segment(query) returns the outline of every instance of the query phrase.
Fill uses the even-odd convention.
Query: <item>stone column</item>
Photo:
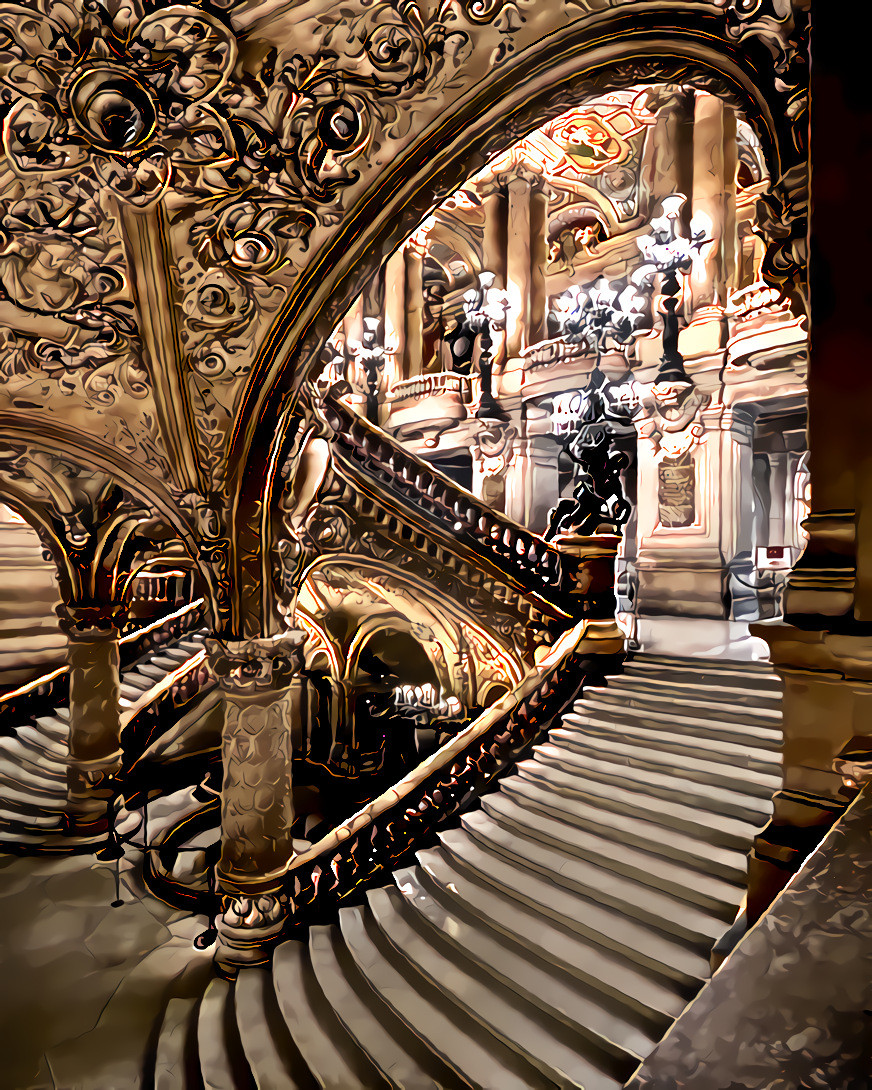
[[[222,738],[221,851],[217,877],[225,900],[218,921],[218,963],[227,971],[266,960],[270,946],[280,934],[286,912],[285,876],[293,857],[292,734],[301,712],[302,680],[299,675],[305,632],[291,631],[275,637],[228,642],[207,641],[211,669],[221,685],[224,708],[224,725]]]
[[[477,192],[482,202],[484,213],[482,268],[493,273],[495,287],[504,289],[506,284],[507,223],[508,211],[508,197],[505,185],[506,180],[501,174],[477,185]]]
[[[384,342],[386,349],[385,376],[389,390],[402,378],[405,349],[406,257],[402,248],[392,254],[384,266]]]
[[[547,338],[547,322],[548,300],[546,285],[546,272],[548,260],[548,214],[549,194],[541,178],[537,178],[532,185],[530,221],[531,235],[531,274],[529,332],[528,344],[535,344]]]
[[[531,214],[532,176],[530,171],[518,171],[508,181],[508,226],[507,230],[506,285],[510,306],[507,323],[506,348],[507,359],[517,358],[529,343],[532,286],[531,253]]]
[[[423,369],[423,314],[424,302],[423,277],[424,247],[410,240],[406,245],[404,253],[405,267],[404,344],[403,367],[403,378],[412,378],[421,374]]]
[[[69,830],[75,838],[103,837],[108,829],[108,808],[113,796],[122,761],[120,735],[118,615],[86,606],[63,606],[58,609],[62,627],[68,639],[67,660],[70,671],[70,714],[69,759],[67,773]]]
[[[693,309],[714,305],[726,307],[728,287],[735,275],[736,233],[735,206],[736,124],[734,111],[719,98],[701,92],[696,99],[694,115],[692,215],[700,225],[706,227],[706,237],[712,240],[701,252],[700,258],[696,260],[690,277]]]
[[[845,221],[854,179],[864,174],[872,132],[872,92],[867,82],[848,79],[846,73],[864,70],[863,36],[845,34],[838,5],[819,4],[815,6],[811,84],[811,196],[809,404],[809,436],[812,513],[806,522],[809,543],[789,579],[784,598],[784,622],[762,622],[754,631],[769,643],[772,661],[783,682],[784,788],[774,796],[773,819],[755,839],[749,871],[749,923],[753,923],[797,870],[844,807],[841,779],[831,763],[853,735],[868,735],[872,704],[872,648],[868,629],[872,616],[872,440],[868,420],[872,381],[867,359],[872,307],[865,278],[856,272],[856,253],[865,251],[872,235],[872,217],[864,203],[851,208],[850,227]],[[800,226],[806,209],[803,175],[792,171],[781,191]],[[845,142],[842,127],[831,120],[851,116],[852,138]]]
[[[648,134],[645,147],[641,186],[648,217],[659,215],[661,202],[673,193],[691,194],[693,183],[693,122],[694,94],[679,87],[658,88],[657,115],[657,121]]]

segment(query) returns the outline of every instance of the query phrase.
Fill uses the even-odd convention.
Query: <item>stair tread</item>
[[[735,909],[743,896],[739,888],[714,875],[705,873],[687,864],[677,863],[605,836],[574,826],[520,806],[511,796],[500,791],[484,797],[482,801],[484,812],[531,839],[549,844],[566,852],[592,858],[605,868],[619,869],[621,873],[644,886],[652,885],[689,901],[697,902],[701,899],[714,909],[725,906]]]
[[[780,707],[767,707],[756,704],[731,703],[724,701],[722,691],[715,690],[720,699],[716,699],[712,696],[669,693],[658,693],[645,686],[634,686],[628,681],[615,681],[607,686],[592,686],[585,689],[585,699],[596,699],[605,703],[627,703],[630,707],[640,705],[653,709],[667,709],[671,712],[695,717],[703,710],[718,719],[731,718],[740,723],[746,722],[765,727],[779,727],[782,720],[782,711]]]
[[[644,764],[681,778],[693,773],[699,781],[726,788],[728,781],[750,794],[768,800],[781,786],[781,777],[731,765],[728,761],[717,762],[691,754],[676,754],[621,740],[620,736],[606,737],[581,731],[568,731],[558,727],[551,730],[548,737],[549,743],[560,749],[566,748],[574,752],[592,752],[613,755],[616,760],[626,756],[634,764]]]
[[[344,1029],[316,980],[307,945],[294,939],[279,945],[274,952],[272,970],[273,983],[279,1008],[295,1045],[318,1083],[325,1090],[349,1090],[353,1087],[380,1088],[387,1085]]]
[[[708,842],[745,851],[759,827],[738,819],[673,800],[666,800],[640,789],[626,792],[627,797],[619,803],[624,808],[631,804],[659,825],[672,826],[678,822],[686,833],[689,827]],[[592,778],[587,779],[579,772],[567,773],[555,765],[548,765],[536,759],[517,762],[516,769],[520,775],[529,776],[547,785],[548,789],[560,793],[580,796],[593,795],[615,801],[615,785]]]
[[[427,978],[464,1015],[483,1025],[484,1036],[490,1033],[535,1066],[548,1080],[573,1082],[592,1090],[598,1087],[617,1088],[623,1084],[586,1058],[578,1044],[571,1048],[562,1039],[566,1027],[559,1027],[556,1035],[548,1025],[540,1004],[537,1009],[516,993],[507,991],[492,979],[484,982],[473,973],[468,959],[448,956],[425,926],[416,926],[409,908],[397,889],[384,888],[370,891],[368,898],[370,911],[386,939],[414,971]],[[628,1077],[640,1058],[615,1050],[623,1061]]]
[[[425,874],[419,866],[398,871],[394,877],[398,889],[413,910],[463,957],[471,958],[475,964],[529,1001],[546,1007],[552,1014],[584,1033],[586,1029],[625,1052],[641,1056],[647,1055],[671,1020],[668,1015],[647,1013],[644,1018],[626,1002],[622,1002],[599,981],[599,987],[584,986],[577,976],[568,971],[560,956],[560,949],[540,944],[538,955],[532,947],[525,947],[514,934],[509,938],[504,931],[492,929],[490,916],[481,919],[454,891],[442,891],[441,898],[429,886]],[[619,966],[603,952],[598,961],[608,977]],[[671,1012],[678,1013],[682,1005],[670,995],[664,999]],[[567,938],[546,923],[545,927],[561,940]]]
[[[471,873],[499,886],[516,899],[521,898],[560,923],[567,924],[574,930],[582,929],[600,944],[618,952],[630,951],[657,971],[669,975],[679,973],[684,979],[701,980],[708,975],[708,963],[700,954],[690,949],[673,937],[655,933],[636,920],[620,915],[613,909],[594,902],[583,900],[580,894],[555,885],[544,876],[528,869],[519,861],[512,861],[473,842],[468,835],[452,830],[440,835],[443,848]],[[620,941],[617,936],[618,925],[621,932]]]
[[[626,759],[612,760],[580,754],[576,751],[559,748],[551,743],[544,743],[535,747],[533,760],[552,766],[556,765],[569,772],[579,771],[586,776],[600,775],[605,778],[619,779],[621,786],[629,790],[645,789],[670,796],[676,795],[701,808],[728,815],[751,824],[763,825],[771,812],[771,803],[749,795],[692,780],[681,780],[663,773],[630,764]]]
[[[348,1033],[386,1081],[393,1085],[406,1085],[437,1090],[442,1080],[433,1074],[434,1068],[442,1069],[437,1057],[429,1054],[425,1046],[400,1023],[390,1005],[386,1003],[348,945],[347,937],[337,926],[330,924],[311,927],[309,945],[312,962],[319,985]],[[374,960],[376,970],[381,960],[378,955],[369,954],[364,963]]]
[[[193,998],[171,998],[168,1002],[160,1028],[155,1055],[154,1090],[178,1090],[187,1086],[185,1052],[188,1030],[196,1011],[197,1000]]]
[[[682,738],[690,745],[700,740],[711,741],[732,745],[738,749],[755,753],[766,752],[772,762],[780,762],[784,735],[757,734],[754,730],[737,732],[731,726],[710,724],[704,732],[694,728],[686,728],[686,724],[669,721],[664,721],[664,717],[648,717],[627,712],[617,707],[600,707],[592,705],[565,712],[561,719],[561,727],[585,729],[591,723],[615,731],[640,729],[657,732],[667,739]]]
[[[313,1090],[316,1084],[298,1056],[293,1054],[288,1046],[287,1029],[282,1025],[282,1037],[271,1007],[274,1002],[269,970],[261,967],[252,967],[239,971],[234,987],[236,1019],[243,1051],[258,1090]]]
[[[724,921],[717,919],[712,913],[663,891],[648,886],[641,898],[638,882],[586,859],[571,855],[528,837],[518,837],[499,824],[484,811],[480,810],[462,816],[463,831],[485,847],[551,880],[631,919],[697,946],[706,953],[724,931]]]
[[[578,701],[571,712],[564,713],[566,718],[576,714],[588,714],[593,711],[606,716],[622,716],[632,721],[643,720],[646,725],[659,725],[672,729],[679,723],[686,731],[708,735],[724,734],[739,739],[755,739],[764,744],[780,747],[783,740],[783,733],[780,727],[741,722],[733,719],[726,720],[710,719],[683,713],[678,705],[670,705],[668,717],[659,709],[646,708],[597,700],[597,695],[592,693]]]
[[[679,696],[686,694],[693,699],[705,697],[713,701],[735,701],[742,705],[780,708],[783,694],[781,684],[769,691],[741,684],[728,684],[724,678],[716,679],[715,683],[708,682],[703,675],[696,681],[683,681],[650,673],[625,670],[620,673],[605,676],[606,685],[610,690],[625,689],[629,691],[648,691]]]
[[[671,732],[666,728],[661,729],[640,725],[622,723],[618,726],[608,718],[575,713],[563,717],[560,730],[586,734],[593,728],[604,736],[616,735],[628,739],[637,739],[647,745],[653,745],[680,753],[685,750],[698,752],[700,757],[718,756],[728,761],[734,767],[764,766],[761,771],[780,776],[782,767],[780,755],[769,749],[751,746],[743,741],[729,741],[725,739],[705,737],[701,735]]]
[[[201,1076],[205,1090],[240,1090],[243,1086],[247,1090],[251,1084],[248,1078],[241,1085],[237,1077],[239,1069],[233,1054],[234,1046],[239,1044],[230,1037],[236,1023],[228,1016],[233,1002],[231,983],[221,978],[213,978],[208,985],[199,1006],[197,1020],[197,1042]]]
[[[619,1005],[643,1011],[647,1017],[668,1019],[677,1015],[685,1004],[674,988],[651,976],[623,952],[601,945],[593,936],[568,929],[491,883],[482,882],[463,868],[458,868],[449,853],[437,848],[418,852],[420,868],[413,868],[412,889],[421,886],[443,906],[457,907],[458,902],[479,927],[491,928],[509,941],[517,942],[549,965],[556,960],[565,971],[587,987],[605,993]]]
[[[619,833],[643,844],[646,851],[655,851],[671,859],[670,851],[692,860],[693,865],[705,864],[718,868],[718,873],[725,877],[730,876],[743,887],[747,862],[743,851],[711,844],[672,828],[665,839],[663,827],[645,813],[632,813],[618,809],[620,803],[609,793],[602,796],[586,797],[584,806],[580,807],[565,796],[548,789],[535,780],[521,775],[514,775],[502,780],[500,794],[522,799],[524,806],[531,806],[578,828],[587,828],[590,824],[608,835]]]
[[[377,945],[366,925],[366,911],[360,905],[340,910],[340,923],[343,937],[361,972],[384,1002],[443,1063],[455,1072],[459,1081],[465,1081],[482,1090],[530,1090],[541,1087],[545,1090],[549,1083],[516,1057],[508,1058],[508,1065],[500,1056],[501,1049],[495,1040],[488,1041],[489,1048],[482,1041],[483,1035],[472,1027],[466,1028],[459,1026],[440,1009],[428,1000],[425,988],[416,991]],[[523,1069],[521,1076],[512,1068],[516,1066]]]

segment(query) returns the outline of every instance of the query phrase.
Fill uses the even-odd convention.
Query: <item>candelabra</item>
[[[473,333],[479,335],[479,369],[481,389],[479,408],[475,417],[482,419],[508,420],[508,416],[494,398],[492,390],[492,373],[493,363],[491,353],[492,346],[491,327],[505,326],[509,305],[506,293],[492,285],[495,278],[493,273],[486,271],[479,274],[477,287],[471,288],[464,294],[464,308],[468,324]]]
[[[692,230],[690,239],[681,234],[681,211],[687,199],[681,194],[674,194],[662,201],[661,216],[651,220],[651,233],[637,238],[637,244],[646,262],[636,273],[637,283],[653,279],[654,274],[661,274],[662,309],[660,313],[663,323],[663,352],[656,382],[690,386],[692,381],[685,371],[684,361],[678,347],[679,321],[677,312],[680,288],[679,275],[687,274],[692,268],[694,257],[711,240],[706,238],[705,230]]]
[[[363,367],[366,386],[366,405],[365,414],[367,419],[374,424],[379,425],[379,392],[385,364],[385,349],[378,339],[380,323],[378,319],[366,317],[363,321],[363,342],[353,347],[352,351]]]
[[[629,343],[644,318],[644,302],[632,285],[618,291],[601,278],[588,290],[573,286],[558,302],[555,312],[560,322],[565,340],[570,343],[586,343],[595,355],[595,365],[585,390],[577,394],[578,407],[572,406],[578,424],[564,439],[564,450],[580,468],[572,499],[562,500],[553,511],[547,536],[554,537],[561,533],[584,534],[595,532],[604,524],[616,531],[626,522],[630,509],[621,478],[621,471],[629,466],[627,455],[614,447],[617,435],[629,427],[638,404],[630,386],[608,381],[601,368],[602,356],[610,346],[621,348]]]

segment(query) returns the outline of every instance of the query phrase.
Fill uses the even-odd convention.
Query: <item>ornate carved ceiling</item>
[[[33,0],[0,8],[0,107],[4,117],[0,188],[0,429],[32,434],[34,448],[70,456],[125,483],[136,502],[179,506],[174,522],[224,558],[224,578],[258,581],[260,506],[279,421],[338,318],[391,248],[405,238],[428,211],[496,152],[594,91],[660,78],[704,85],[735,100],[757,132],[772,171],[769,273],[788,283],[801,276],[804,202],[805,0],[554,0],[358,0],[328,5],[318,0],[258,3],[157,4],[136,0]]]

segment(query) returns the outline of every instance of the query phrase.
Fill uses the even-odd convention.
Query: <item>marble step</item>
[[[664,711],[600,701],[594,694],[577,702],[571,711],[567,711],[563,718],[572,721],[575,716],[595,715],[602,719],[616,723],[625,723],[674,732],[679,729],[689,737],[699,736],[747,743],[755,747],[780,752],[783,742],[783,732],[779,729],[750,724],[737,723],[685,715],[680,708],[674,707]]]
[[[309,946],[312,965],[320,987],[350,1037],[366,1055],[385,1083],[391,1086],[412,1086],[427,1090],[453,1085],[454,1079],[450,1071],[403,1022],[375,986],[370,974],[379,980],[385,962],[376,951],[366,950],[365,957],[358,943],[349,949],[348,936],[334,924],[311,927]],[[394,989],[402,994],[406,989],[405,981],[394,981]]]
[[[33,789],[37,791],[50,794],[56,792],[66,793],[66,766],[55,763],[51,766],[41,764],[35,765],[26,760],[22,754],[0,751],[0,780],[11,784]]]
[[[482,1028],[475,1036],[487,1046],[490,1035],[515,1052],[544,1076],[548,1083],[581,1085],[592,1090],[616,1090],[637,1065],[636,1058],[614,1047],[611,1042],[590,1040],[581,1045],[578,1034],[572,1034],[565,1025],[552,1019],[542,1007],[506,988],[499,982],[479,972],[469,957],[458,957],[427,924],[422,927],[398,892],[388,888],[369,891],[368,898],[370,912],[383,937],[401,959],[398,969],[413,988],[422,977],[444,1001],[443,1010],[452,1024],[470,1019]],[[433,1041],[441,1051],[447,1048],[434,1026]],[[600,1053],[593,1064],[587,1052]]]
[[[730,663],[724,660],[684,658],[668,658],[658,656],[636,655],[625,663],[623,671],[624,675],[654,676],[675,681],[713,686],[719,683],[734,687],[740,685],[770,693],[782,687],[781,680],[769,664],[760,666],[750,663]]]
[[[463,914],[469,927],[495,933],[499,942],[507,951],[516,948],[521,956],[540,960],[549,972],[557,965],[574,986],[596,997],[596,1003],[632,1024],[658,1029],[678,1014],[686,1004],[686,998],[671,980],[664,982],[621,951],[596,942],[597,935],[568,930],[516,897],[471,873],[442,849],[427,849],[418,853],[419,866],[397,872],[395,879],[402,894],[413,899],[420,906],[419,890],[438,905],[442,913]],[[454,927],[448,929],[449,938],[455,935]]]
[[[716,786],[629,764],[625,759],[609,759],[604,755],[596,757],[565,748],[560,748],[550,742],[534,747],[534,760],[570,773],[577,772],[588,778],[593,777],[614,783],[616,788],[633,791],[640,790],[726,816],[761,827],[771,814],[771,802]]]
[[[64,810],[66,806],[66,790],[40,791],[0,778],[0,799],[8,812],[17,813],[26,819],[29,823],[42,816]]]
[[[462,867],[471,876],[486,884],[495,885],[515,900],[521,900],[536,911],[561,924],[626,957],[660,977],[676,980],[679,984],[696,985],[708,976],[708,960],[676,939],[656,932],[639,921],[623,916],[611,908],[583,898],[576,892],[555,884],[549,877],[531,870],[518,860],[511,860],[473,841],[468,835],[452,830],[441,835],[442,848],[449,854],[455,867]]]
[[[634,814],[671,829],[676,829],[710,844],[742,852],[747,850],[759,826],[688,804],[662,798],[656,794],[644,791],[640,785],[628,791],[625,784],[615,785],[613,778],[581,775],[578,771],[566,772],[558,765],[536,760],[519,761],[515,768],[520,776],[534,780],[546,789],[582,804],[591,798],[605,802],[611,800],[617,812]]]
[[[758,704],[751,706],[711,699],[707,693],[683,694],[679,696],[671,693],[658,693],[647,685],[632,686],[629,681],[618,679],[606,686],[589,686],[584,691],[584,699],[594,699],[601,704],[635,707],[685,716],[780,729],[782,718],[781,707],[763,707]]]
[[[645,748],[681,755],[693,756],[722,763],[733,769],[742,769],[780,777],[782,768],[780,754],[774,751],[750,746],[743,742],[730,741],[693,734],[673,733],[667,730],[627,724],[617,725],[606,718],[573,712],[571,720],[565,716],[559,729],[566,733],[587,736],[594,734],[607,738],[619,738],[627,742],[637,742]]]
[[[698,869],[705,861],[698,859],[696,867],[676,863],[627,844],[615,838],[579,828],[522,806],[511,796],[500,791],[484,796],[481,809],[490,817],[515,834],[549,846],[565,854],[579,857],[620,874],[644,887],[651,887],[695,904],[727,922],[732,922],[742,898],[741,888]],[[529,850],[535,853],[535,843]]]
[[[63,812],[52,806],[52,812],[47,812],[21,807],[13,800],[7,800],[0,798],[0,822],[5,823],[8,835],[5,839],[7,843],[14,839],[12,835],[17,828],[36,834],[61,828],[63,821]]]
[[[753,708],[781,710],[783,692],[780,686],[770,691],[726,683],[709,684],[703,676],[696,682],[672,680],[667,676],[645,673],[624,672],[606,676],[606,687],[614,691],[621,690],[630,693],[647,693],[671,696],[678,700],[685,698],[693,700],[706,699],[713,705],[723,703]]]
[[[34,721],[41,733],[47,738],[54,742],[60,742],[67,743],[69,736],[69,724],[54,713],[53,714],[44,716],[36,717]]]
[[[258,1090],[316,1090],[318,1085],[294,1045],[277,1005],[270,974],[267,968],[257,967],[243,970],[238,974],[234,988],[235,1011],[238,1031],[244,1055]]]
[[[196,1017],[197,998],[173,998],[168,1001],[159,1032],[154,1061],[154,1090],[188,1090],[197,1084],[188,1071],[187,1049],[190,1031]]]
[[[272,967],[272,981],[279,1010],[295,1046],[319,1086],[326,1090],[351,1090],[360,1087],[377,1090],[389,1085],[372,1064],[363,1050],[359,1048],[340,1021],[317,981],[312,964],[308,946],[302,942],[291,940],[278,945],[274,953]]]
[[[520,836],[502,826],[483,811],[475,811],[462,818],[463,831],[488,852],[495,853],[595,902],[645,926],[657,930],[706,956],[732,920],[720,920],[707,910],[652,887],[641,890],[638,882],[582,858],[574,857],[526,836]]]
[[[644,767],[683,779],[712,785],[769,801],[782,784],[779,766],[775,765],[775,774],[734,767],[726,760],[711,760],[697,754],[677,754],[647,746],[637,740],[622,740],[622,734],[614,730],[610,737],[574,729],[553,728],[549,733],[547,741],[556,748],[622,762],[626,760],[635,767]]]
[[[361,905],[340,910],[340,925],[344,941],[359,970],[385,1005],[402,1021],[409,1031],[452,1075],[437,1084],[451,1086],[471,1085],[482,1090],[544,1090],[554,1085],[536,1069],[498,1041],[484,1033],[467,1017],[451,1016],[447,999],[440,988],[429,986],[424,979],[410,971],[410,966],[393,949],[381,933],[371,916]]]
[[[652,820],[648,813],[627,803],[610,792],[600,796],[589,794],[582,796],[583,801],[553,791],[537,780],[518,774],[502,779],[500,795],[514,800],[522,808],[531,810],[533,820],[536,814],[541,814],[580,830],[587,830],[619,843],[637,847],[649,854],[686,865],[692,869],[701,869],[744,891],[747,880],[747,849],[737,850],[716,845],[673,828],[666,835],[662,824]]]
[[[209,982],[199,1006],[197,1014],[197,1047],[203,1090],[257,1090],[245,1061],[234,1015],[234,1001],[232,985],[226,980],[216,977]]]
[[[17,735],[11,738],[0,739],[0,761],[9,763],[13,766],[22,768],[42,776],[49,780],[65,784],[67,776],[67,759],[61,759],[56,755],[51,755]]]

